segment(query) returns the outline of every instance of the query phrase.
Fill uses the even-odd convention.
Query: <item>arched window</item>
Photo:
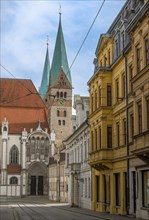
[[[11,177],[10,180],[10,184],[14,184],[17,185],[18,183],[18,178],[16,177]]]
[[[61,99],[63,96],[63,92],[61,92],[60,95]]]
[[[63,120],[63,125],[65,125],[65,120]]]
[[[64,110],[64,117],[66,117],[67,113],[66,114],[66,110]]]
[[[7,131],[7,128],[8,127],[4,126],[3,131]]]
[[[15,145],[11,148],[10,153],[10,163],[13,164],[18,164],[18,160],[19,154],[17,147]]]
[[[57,98],[59,98],[59,92],[57,92]]]
[[[68,97],[67,96],[67,92],[64,92],[64,98]]]
[[[60,116],[60,112],[61,111],[57,110],[57,116]]]

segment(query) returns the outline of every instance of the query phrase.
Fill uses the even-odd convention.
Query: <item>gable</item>
[[[59,74],[56,79],[54,85],[51,87],[55,88],[59,88],[60,90],[60,88],[67,89],[72,89],[72,87],[63,70],[61,69]]]

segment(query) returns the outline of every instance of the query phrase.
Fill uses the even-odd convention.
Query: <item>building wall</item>
[[[128,76],[132,77],[128,79],[129,107],[128,111],[129,115],[129,141],[130,145],[129,148],[129,152],[130,158],[129,163],[130,171],[129,169],[130,181],[130,213],[135,215],[139,218],[148,219],[149,217],[149,195],[148,191],[149,183],[148,185],[149,165],[149,127],[148,122],[149,114],[147,108],[147,104],[149,97],[149,77],[148,79],[149,71],[149,61],[147,61],[147,52],[149,54],[145,47],[145,43],[148,39],[148,52],[149,50],[149,34],[148,27],[149,29],[148,20],[148,14],[144,12],[146,10],[142,9],[142,13],[136,16],[139,22],[133,24],[135,25],[129,27],[128,31],[131,32],[131,47],[127,54],[128,71]],[[139,118],[138,103],[141,107],[141,128],[140,125],[140,120]],[[137,49],[140,49],[140,60],[137,59]],[[132,120],[131,122],[132,115],[134,123],[132,128]],[[138,69],[138,65],[141,67]]]
[[[89,128],[88,121],[86,118],[86,113],[89,109],[89,98],[87,97],[82,97],[78,95],[74,97],[74,106],[76,110],[77,115],[76,124],[76,129],[64,142],[64,144],[66,148],[65,152],[66,156],[66,165],[65,169],[66,175],[68,179],[68,202],[70,206],[77,206],[83,208],[90,209],[91,207],[91,171],[90,167],[88,163],[89,157]]]
[[[127,198],[128,192],[127,188],[128,164],[127,156],[128,154],[128,145],[127,138],[129,137],[127,131],[127,124],[130,123],[126,117],[127,110],[126,89],[126,74],[130,70],[126,65],[126,54],[128,55],[128,64],[136,60],[135,55],[131,56],[128,52],[133,43],[131,38],[135,39],[137,46],[142,42],[139,36],[143,34],[147,37],[148,29],[148,22],[147,20],[137,25],[142,29],[135,35],[126,31],[130,24],[133,25],[136,18],[135,15],[145,7],[141,1],[133,2],[127,1],[121,11],[112,24],[106,34],[102,34],[99,40],[96,51],[95,66],[94,74],[88,82],[90,95],[90,156],[90,160],[89,162],[92,168],[92,210],[107,211],[111,213],[124,214],[128,213],[129,204]],[[144,83],[143,93],[136,92],[135,101],[143,96],[147,96],[148,92],[147,86],[148,80],[148,68],[145,66],[144,75],[142,71],[142,80]],[[148,147],[147,134],[143,134],[142,140],[139,136],[135,141],[135,137],[131,138],[132,142],[134,138],[134,143],[132,150],[141,146],[143,141],[144,147]],[[130,79],[130,73],[128,73],[128,90],[130,90],[133,82],[133,90],[141,84],[141,74],[138,78],[137,83]],[[134,115],[136,114],[136,107],[132,107],[134,102],[132,96],[129,95],[129,103],[130,111],[135,112]],[[137,118],[134,118],[134,132],[137,131]],[[141,54],[140,64],[143,69],[143,59]],[[146,123],[145,114],[142,118],[142,122]],[[144,47],[140,45],[142,52]],[[146,110],[143,105],[144,114]],[[130,131],[130,127],[128,127],[128,131]]]

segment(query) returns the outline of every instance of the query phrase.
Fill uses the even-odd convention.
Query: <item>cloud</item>
[[[62,13],[62,24],[64,35],[69,65],[71,65],[76,54],[89,28],[92,23],[99,8],[102,2],[100,1],[15,1],[2,1],[1,5],[1,63],[17,78],[31,78],[37,89],[39,88],[41,81],[46,49],[46,35],[49,35],[49,44],[50,64],[52,60],[58,25],[59,19],[59,6],[61,3]],[[100,34],[106,32],[112,21],[124,3],[120,1],[107,1],[97,19],[90,33],[71,70],[73,82],[74,93],[79,93],[82,95],[88,95],[87,86],[87,82],[93,73],[93,64],[94,54]],[[11,77],[7,72],[1,69],[1,77]]]

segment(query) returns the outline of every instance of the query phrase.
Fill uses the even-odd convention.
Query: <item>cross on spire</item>
[[[47,47],[49,44],[49,36],[47,34]]]
[[[59,11],[59,15],[61,19],[61,6],[60,4]]]

